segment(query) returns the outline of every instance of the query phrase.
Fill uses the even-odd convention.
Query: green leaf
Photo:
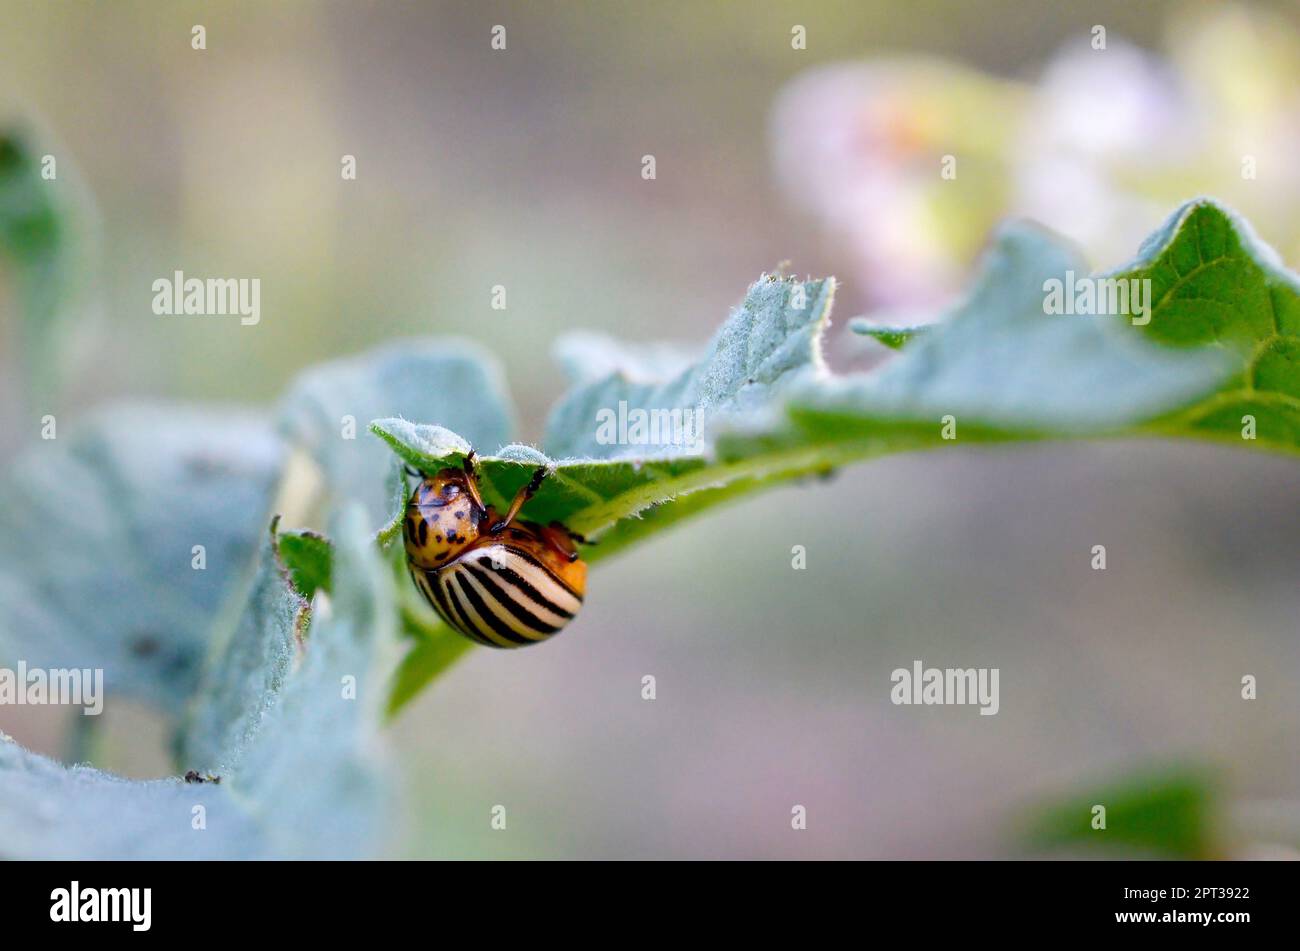
[[[1259,240],[1247,224],[1230,211],[1210,201],[1200,200],[1183,205],[1144,245],[1136,261],[1112,276],[1151,280],[1154,304],[1151,322],[1142,329],[1150,338],[1175,346],[1215,345],[1247,353],[1244,368],[1211,396],[1175,411],[1148,428],[1163,435],[1187,435],[1300,452],[1300,277],[1285,268],[1274,251]],[[1256,439],[1242,440],[1243,416],[1255,418]]]
[[[557,518],[585,535],[612,531],[609,552],[648,532],[651,512],[661,505],[678,511],[654,513],[654,527],[776,481],[819,473],[882,452],[940,444],[940,421],[945,414],[957,416],[962,440],[1024,438],[1113,432],[1210,392],[1232,368],[1220,352],[1177,352],[1146,342],[1109,320],[1044,316],[1042,282],[1072,269],[1087,272],[1068,247],[1037,229],[1016,225],[1003,231],[987,257],[976,289],[945,323],[916,338],[899,357],[874,374],[832,378],[821,364],[818,347],[831,298],[831,283],[760,280],[699,361],[660,381],[635,377],[626,369],[588,375],[552,412],[546,445],[553,453],[586,453],[558,460],[518,445],[479,460],[489,501],[501,505],[540,463],[554,466],[548,486],[530,505],[530,516],[542,522]],[[706,441],[702,448],[656,447],[602,443],[597,437],[598,415],[621,406],[646,409],[699,409]],[[406,462],[426,470],[460,462],[470,445],[448,428],[379,419],[371,426]],[[643,370],[646,363],[634,352],[626,362]],[[804,291],[802,308],[791,305],[797,287]],[[599,351],[610,362],[615,348],[605,343]]]
[[[392,580],[358,509],[345,510],[336,532],[338,575],[332,580],[333,600],[313,612],[310,631],[296,664],[279,665],[283,635],[301,615],[301,599],[275,558],[274,538],[268,540],[248,611],[235,632],[248,641],[243,650],[219,650],[200,702],[227,719],[226,727],[216,722],[210,736],[237,737],[237,752],[216,783],[187,783],[179,779],[138,782],[85,767],[65,767],[24,750],[5,737],[0,743],[0,856],[7,858],[337,858],[372,854],[381,842],[391,804],[378,729],[391,669],[388,659],[396,632]],[[264,646],[276,675],[270,678],[244,661],[256,645]],[[253,686],[247,692],[228,689],[243,673]],[[195,806],[205,807],[204,828],[195,828]],[[241,704],[252,697],[255,717]],[[194,746],[222,746],[207,740]]]
[[[333,548],[325,537],[314,532],[302,530],[278,534],[279,555],[290,572],[294,587],[309,603],[318,590],[329,591],[333,570]]]
[[[1140,772],[1040,808],[1025,824],[1023,839],[1034,850],[1079,849],[1186,859],[1225,858],[1219,805],[1220,793],[1217,783],[1209,770],[1181,767]],[[1094,828],[1096,805],[1105,808],[1105,829]]]
[[[942,416],[955,417],[958,441],[1113,434],[1212,392],[1235,367],[1230,355],[1220,351],[1175,351],[1146,341],[1113,318],[1044,314],[1044,283],[1072,272],[1085,277],[1090,271],[1069,246],[1036,227],[1016,223],[1002,228],[986,257],[972,292],[944,321],[874,373],[838,379],[806,390],[793,402],[796,419],[816,422],[807,439],[834,429],[841,438],[870,430],[887,439],[893,427],[928,423],[937,437]]]
[[[136,697],[171,713],[180,710],[197,683],[212,618],[254,559],[257,540],[264,530],[283,455],[282,445],[269,428],[253,416],[229,410],[127,405],[96,413],[73,431],[34,445],[18,459],[0,484],[0,641],[0,659],[36,667],[103,668],[106,691]]]
[[[740,307],[718,333],[699,362],[683,367],[662,358],[650,362],[636,349],[621,363],[614,345],[601,343],[600,350],[615,366],[578,384],[551,413],[545,445],[550,455],[517,443],[478,457],[482,490],[489,504],[503,506],[539,465],[552,467],[545,490],[529,503],[529,518],[543,522],[557,519],[582,534],[598,535],[625,519],[681,495],[749,478],[758,479],[789,470],[788,460],[752,459],[731,471],[710,465],[708,439],[711,426],[721,428],[767,416],[796,380],[824,372],[818,342],[828,315],[834,285],[830,280],[806,283],[767,277],[754,284]],[[373,421],[371,429],[411,466],[428,471],[460,463],[472,444],[442,425],[415,424],[398,418]],[[620,403],[635,410],[678,411],[678,419],[694,421],[699,441],[649,446],[600,440],[598,413],[618,414]],[[673,370],[669,379],[653,380],[644,375],[651,364],[660,371]]]
[[[1141,392],[1156,376],[1134,377],[1139,390],[1099,376],[1092,395],[1079,375],[1091,366],[1087,342],[1078,341],[1054,363],[1055,370],[1082,398],[1067,419],[1058,419],[1069,394],[1044,405],[1043,420],[1031,423],[1051,434],[1077,427],[1076,417],[1083,416],[1081,432],[1120,430],[1119,435],[1145,434],[1216,439],[1251,448],[1269,448],[1292,452],[1300,450],[1300,281],[1237,215],[1212,201],[1201,198],[1183,205],[1145,242],[1134,261],[1097,277],[1151,281],[1151,320],[1138,331],[1148,339],[1173,348],[1212,347],[1221,354],[1222,372],[1217,385],[1205,393],[1182,392],[1174,380],[1149,398]],[[970,344],[972,354],[987,362],[990,376],[1017,382],[989,341],[953,340],[954,345]],[[909,370],[926,376],[938,374],[925,364],[931,360],[947,369],[954,362],[937,353],[910,354]],[[1041,305],[1042,291],[1025,275],[1023,313],[1028,320]],[[1023,328],[1007,325],[1006,356],[1013,346],[1030,342]],[[1002,412],[976,412],[980,424],[1007,429]],[[1025,370],[1051,370],[1046,360],[1035,356],[1022,362]],[[1255,439],[1243,440],[1243,417],[1255,417]],[[992,301],[1004,319],[1015,310],[1003,300]],[[1008,283],[998,280],[990,289],[1000,298]],[[1123,364],[1107,358],[1105,366],[1122,370]],[[1017,388],[1036,398],[1041,388]],[[859,322],[852,329],[862,333],[873,332]],[[1073,317],[1074,324],[1088,325],[1090,318]],[[1067,265],[1082,275],[1082,261]],[[905,380],[903,391],[915,390],[911,380]],[[1109,410],[1103,405],[1105,396],[1113,396]],[[1022,435],[1012,419],[1011,435]]]
[[[900,350],[909,343],[912,339],[925,333],[928,328],[924,326],[912,327],[888,327],[871,323],[861,318],[855,318],[849,325],[851,331],[858,334],[872,337],[885,346],[894,350]]]
[[[40,270],[52,264],[57,258],[63,245],[64,233],[52,186],[41,178],[40,163],[26,136],[13,130],[0,132],[0,249],[22,264]]]
[[[392,507],[386,480],[392,465],[391,455],[361,431],[374,416],[396,415],[418,419],[438,419],[480,446],[497,447],[508,440],[514,422],[501,371],[492,356],[472,345],[445,341],[411,340],[397,342],[358,356],[321,365],[300,375],[283,401],[280,413],[280,427],[290,442],[306,450],[324,472],[329,509],[347,499],[361,500],[376,527],[388,521]]]

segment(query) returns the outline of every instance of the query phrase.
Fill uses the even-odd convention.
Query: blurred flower
[[[970,195],[954,206],[939,176],[944,155],[958,155],[961,174],[977,175],[979,165],[1000,166],[1003,146],[1013,132],[1014,113],[1005,104],[1020,102],[1019,87],[939,62],[918,59],[831,67],[813,71],[795,80],[779,98],[773,122],[773,146],[778,177],[789,194],[820,217],[836,240],[845,242],[871,301],[882,306],[924,306],[940,298],[959,280],[967,257],[982,240],[971,226],[995,216],[1004,199],[999,190]]]
[[[1205,132],[1191,99],[1174,71],[1158,58],[1113,38],[1105,51],[1094,50],[1086,41],[1063,48],[1048,66],[1026,110],[1013,148],[1008,149],[1008,171],[1014,186],[1009,212],[1038,220],[1074,239],[1097,261],[1102,255],[1132,252],[1178,200],[1151,194],[1154,189],[1137,187],[1144,179],[1178,167],[1201,147]]]
[[[1097,265],[1111,266],[1127,258],[1179,201],[1209,193],[1237,207],[1292,261],[1300,253],[1300,166],[1291,159],[1300,147],[1300,39],[1287,23],[1230,6],[1193,17],[1184,11],[1169,32],[1166,57],[1142,50],[1111,34],[1102,50],[1083,38],[1058,50],[1033,86],[999,79],[952,64],[921,58],[824,67],[792,81],[777,102],[771,127],[777,179],[790,197],[813,213],[849,258],[854,287],[872,309],[934,316],[961,286],[963,276],[995,222],[1006,216],[1031,217],[1074,239]],[[955,159],[955,178],[941,176],[946,155]]]

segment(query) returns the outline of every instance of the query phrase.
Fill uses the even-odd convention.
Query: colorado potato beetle
[[[433,475],[407,470],[421,479],[407,502],[403,530],[408,567],[415,585],[438,614],[454,630],[480,644],[501,648],[521,647],[548,639],[571,621],[583,603],[587,566],[580,558],[576,544],[586,541],[557,522],[546,525],[516,519],[522,507],[539,489],[548,471],[545,467],[536,470],[514,498],[504,516],[482,502],[475,470],[475,454],[470,452],[461,468],[444,468]]]

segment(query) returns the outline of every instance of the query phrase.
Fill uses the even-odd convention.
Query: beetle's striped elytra
[[[525,503],[537,492],[548,470],[537,469],[528,483],[519,490],[504,516],[481,501],[471,452],[462,469],[446,468],[431,476],[418,473],[422,478],[407,502],[403,531],[409,570],[416,587],[445,622],[460,634],[489,647],[512,648],[544,641],[564,628],[580,609],[585,591],[586,565],[580,558],[575,543],[584,540],[556,522],[545,526],[515,518]]]

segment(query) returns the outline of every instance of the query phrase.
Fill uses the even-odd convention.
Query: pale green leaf
[[[278,438],[260,420],[241,411],[126,405],[102,411],[53,439],[32,444],[0,483],[0,663],[24,660],[33,667],[103,668],[107,692],[135,696],[172,713],[180,708],[196,685],[212,619],[254,559],[257,540],[265,528],[284,451]]]
[[[366,424],[376,416],[396,416],[420,420],[438,420],[478,446],[496,448],[509,440],[514,421],[501,372],[491,355],[468,343],[406,339],[354,357],[319,365],[300,375],[281,404],[280,425],[289,441],[307,451],[324,472],[329,509],[351,498],[362,502],[376,527],[388,521],[392,509],[386,476],[391,472],[391,455],[365,433]]]
[[[221,747],[221,738],[236,738],[226,765],[206,764],[195,771],[221,780],[191,784],[180,779],[136,782],[82,766],[65,767],[24,750],[5,737],[0,744],[0,858],[338,858],[371,855],[382,845],[392,808],[378,727],[385,703],[396,623],[391,577],[357,508],[345,511],[335,533],[337,571],[328,608],[317,606],[303,647],[290,646],[291,663],[281,664],[285,637],[300,617],[301,603],[269,540],[247,612],[235,633],[248,641],[242,650],[218,649],[199,701],[212,713],[201,718],[205,739],[189,741],[193,749]],[[244,661],[262,647],[271,675]],[[246,691],[229,689],[242,676],[250,681]],[[196,806],[204,806],[202,828],[196,828]],[[255,706],[252,717],[243,702],[251,698]]]
[[[275,521],[265,538],[252,581],[234,602],[242,606],[235,618],[220,620],[216,627],[207,664],[180,737],[179,756],[182,766],[202,772],[229,773],[238,766],[248,744],[258,735],[270,710],[275,706],[299,651],[304,648],[311,614],[309,600],[292,582],[292,575],[282,559]]]
[[[68,767],[19,747],[10,737],[0,735],[0,858],[8,860],[180,858],[216,860],[267,856],[255,820],[234,802],[225,784],[191,784],[177,778],[148,781],[130,780],[83,765]],[[196,806],[203,806],[207,830],[192,828]]]

